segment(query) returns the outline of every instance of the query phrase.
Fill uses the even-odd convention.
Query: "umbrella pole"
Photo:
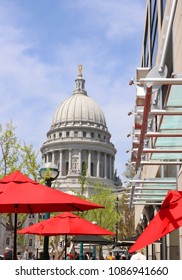
[[[81,260],[85,259],[83,257],[83,242],[80,242],[80,260]]]
[[[43,251],[43,256],[44,260],[49,260],[49,236],[44,236]]]
[[[65,235],[65,259],[66,261],[67,253],[67,235]]]
[[[16,260],[17,259],[16,255],[17,257],[17,244],[16,246],[17,242],[17,214],[15,211],[14,218],[14,240],[13,255],[13,260]]]

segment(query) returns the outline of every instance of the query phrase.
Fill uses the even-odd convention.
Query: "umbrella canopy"
[[[16,171],[0,180],[0,213],[40,213],[49,212],[72,211],[82,211],[99,208],[104,208],[104,206],[99,205],[77,197],[73,195],[68,194],[58,190],[50,188],[35,181],[27,177],[20,172]]]
[[[40,213],[49,212],[72,211],[82,211],[99,208],[104,208],[103,206],[87,201],[72,195],[67,194],[58,190],[49,188],[49,187],[42,185],[35,181],[27,177],[20,172],[16,171],[0,180],[0,213],[15,213],[14,230],[14,260],[16,257],[16,242],[17,220],[17,213]]]
[[[90,235],[94,234],[101,235],[114,235],[116,234],[103,228],[86,220],[81,218],[78,216],[68,212],[64,212],[66,213],[63,213],[53,217],[30,226],[18,231],[19,234],[34,234],[48,236],[65,235],[65,241],[67,244],[67,235]],[[67,255],[66,250],[66,244],[65,247],[65,260]]]
[[[141,235],[135,235],[133,236],[132,236],[128,238],[123,239],[123,240],[117,242],[121,245],[119,246],[122,246],[131,247],[136,241],[139,237]],[[160,241],[156,241],[155,243],[162,243]]]
[[[116,234],[112,232],[99,226],[88,221],[76,215],[69,212],[64,212],[64,213],[57,215],[53,217],[30,226],[18,231],[19,234],[34,234],[47,236],[66,235],[92,235],[90,234],[99,235],[114,235]]]
[[[128,247],[133,245],[137,239],[138,239],[139,235],[135,235],[133,236],[132,236],[128,238],[123,239],[123,240],[117,242],[121,245],[119,246],[128,246]]]
[[[168,192],[168,193],[162,204],[160,209],[149,224],[142,233],[136,241],[134,245],[130,248],[129,252],[131,253],[140,249],[158,240],[167,234],[182,226],[182,191],[172,191],[172,190]]]
[[[103,236],[93,235],[75,235],[72,240],[73,243],[80,243],[80,242],[92,244],[105,245],[111,245],[115,244],[115,242],[102,237]]]

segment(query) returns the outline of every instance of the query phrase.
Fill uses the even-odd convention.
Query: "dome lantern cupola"
[[[85,80],[81,77],[83,77],[82,75],[82,71],[83,67],[80,63],[78,66],[78,77],[75,81],[76,85],[76,89],[73,92],[73,94],[82,94],[87,95],[87,92],[85,90]]]

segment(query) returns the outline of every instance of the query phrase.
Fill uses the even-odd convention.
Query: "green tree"
[[[115,225],[119,220],[119,216],[116,211],[115,206],[115,194],[113,194],[112,189],[111,187],[106,187],[101,183],[96,183],[94,187],[93,192],[88,195],[87,189],[88,183],[85,174],[83,173],[81,178],[80,181],[80,192],[75,192],[75,190],[73,189],[69,189],[77,196],[90,201],[101,205],[105,207],[92,210],[86,211],[79,213],[75,213],[78,215],[92,222],[94,221],[95,222],[100,226],[112,231],[115,231]]]
[[[112,191],[112,188],[105,187],[103,184],[98,183],[94,188],[93,194],[90,195],[89,200],[93,202],[101,205],[105,207],[103,208],[86,211],[88,212],[85,214],[86,218],[90,221],[95,221],[98,225],[107,229],[115,232],[115,225],[118,221],[120,216],[117,212],[115,208],[115,200],[116,198]]]
[[[120,230],[120,238],[121,240],[125,238],[129,237],[135,234],[135,221],[134,223],[135,216],[134,207],[130,207],[128,199],[129,199],[130,195],[130,190],[131,184],[130,182],[126,182],[125,187],[125,189],[122,196],[120,206],[120,210],[123,214],[119,224]],[[133,166],[129,160],[127,166],[126,164],[126,169],[123,175],[127,178],[125,179],[131,179],[136,175],[136,171],[134,165]]]
[[[30,176],[35,180],[37,180],[38,172],[40,166],[37,162],[38,153],[33,150],[33,146],[31,145],[27,145],[24,141],[23,145],[18,139],[15,133],[16,126],[15,128],[12,123],[13,122],[9,122],[3,127],[0,123],[0,176],[1,178],[11,173],[16,170],[18,170],[25,174],[25,175]]]
[[[128,204],[127,203],[127,199],[128,197],[125,192],[123,192],[121,198],[120,196],[119,205],[119,212],[122,213],[119,220],[119,240],[121,240],[125,238],[129,237],[135,234],[134,216],[134,208],[130,208]]]
[[[131,179],[136,175],[136,171],[134,165],[133,166],[129,160],[128,163],[127,163],[125,172],[123,174],[126,178]]]
[[[87,171],[86,163],[84,163],[83,166],[81,178],[79,181],[80,183],[81,190],[79,194],[80,197],[85,197],[85,193],[87,192],[88,182],[86,176],[86,169]]]
[[[115,206],[115,202],[116,198],[114,193],[112,192],[112,188],[106,187],[102,184],[97,184],[95,185],[93,193],[90,195],[89,200],[93,202],[101,205],[105,207],[105,208],[90,210],[83,214],[86,219],[92,222],[96,222],[96,224],[102,227],[115,233],[115,225],[119,223],[120,217],[120,213],[116,211]],[[100,257],[103,255],[102,250],[102,246],[98,246],[97,248],[99,256]],[[115,238],[112,236],[108,236],[104,237],[110,239],[108,240],[112,240]]]
[[[99,209],[89,210],[85,215],[86,218],[91,221],[96,221],[98,225],[103,227],[114,232],[116,231],[115,227],[118,223],[118,240],[122,240],[123,238],[131,236],[135,233],[134,224],[134,209],[129,207],[127,203],[127,196],[124,191],[117,195],[113,193],[111,188],[105,188],[102,184],[98,184],[94,189],[94,193],[90,196],[90,200],[106,207],[103,209]],[[118,196],[118,207],[115,205]]]
[[[26,145],[26,143],[21,144],[16,135],[15,132],[16,127],[13,127],[12,120],[3,127],[0,123],[0,179],[16,170],[18,170],[27,176],[35,180],[38,180],[38,171],[41,166],[37,163],[38,153],[34,151],[33,146],[31,145]],[[14,224],[14,218],[12,214],[2,214],[3,220],[1,224],[10,230],[13,236]],[[27,215],[22,214],[18,216],[18,228],[20,228],[26,219]]]

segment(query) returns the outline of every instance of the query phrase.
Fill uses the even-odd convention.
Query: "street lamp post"
[[[96,258],[96,245],[93,245],[92,250],[92,260],[95,260]],[[97,222],[95,221],[91,222],[96,225],[97,225]]]
[[[45,179],[46,186],[51,187],[51,183],[58,177],[59,173],[57,166],[55,164],[48,162],[47,161],[40,169],[40,174],[41,178]],[[45,260],[49,260],[49,237],[47,236],[44,237],[43,252],[43,257]],[[49,219],[50,217],[50,213],[45,213],[45,219]]]
[[[115,229],[116,233],[115,240],[117,243],[118,239],[118,228],[119,230],[118,224],[118,220],[119,206],[119,199],[117,195],[115,202],[115,206],[117,214],[117,221],[115,225]]]

